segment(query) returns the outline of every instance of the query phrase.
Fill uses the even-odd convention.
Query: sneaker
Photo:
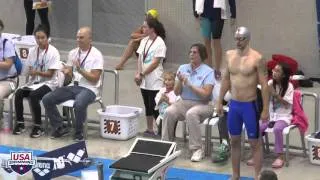
[[[78,142],[83,141],[84,141],[84,137],[82,133],[76,133],[74,137],[74,141]]]
[[[192,163],[193,162],[197,162],[201,161],[204,156],[204,150],[203,152],[202,148],[199,149],[195,151],[194,152],[191,158]]]
[[[212,162],[215,163],[219,163],[226,162],[228,160],[229,156],[229,148],[227,144],[223,143],[222,142],[218,148],[218,151],[216,155],[214,157],[213,155]]]
[[[31,134],[30,135],[31,138],[37,138],[43,135],[44,135],[44,131],[41,127],[37,126],[34,126],[34,127]]]
[[[69,131],[67,127],[63,126],[59,127],[51,134],[51,139],[53,139],[65,136],[69,134]]]
[[[24,123],[20,122],[17,122],[17,123],[13,131],[14,136],[15,135],[19,135],[24,132],[25,132],[25,128]]]

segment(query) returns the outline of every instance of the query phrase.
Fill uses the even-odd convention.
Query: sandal
[[[277,158],[272,164],[272,168],[282,168],[284,164],[284,160],[280,159],[282,158]]]
[[[248,165],[246,166],[254,166],[254,160],[253,159],[249,159],[246,164]]]

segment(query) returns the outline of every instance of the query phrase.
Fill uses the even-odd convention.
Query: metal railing
[[[104,70],[104,73],[110,73],[114,75],[115,86],[114,87],[115,90],[114,95],[114,104],[119,104],[119,74],[117,70]],[[104,81],[104,77],[103,76],[102,81]],[[103,91],[103,88],[102,89]]]
[[[315,118],[314,116],[315,119],[314,120],[315,123],[314,124],[315,128],[314,126],[314,132],[318,131],[320,129],[319,124],[320,119],[319,114],[319,97],[317,93],[305,92],[302,91],[302,104],[303,102],[304,97],[309,96],[307,97],[312,97],[314,100],[315,105],[314,103],[315,111],[314,109],[315,113],[314,111]]]

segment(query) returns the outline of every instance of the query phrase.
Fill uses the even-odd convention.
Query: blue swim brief
[[[229,110],[227,120],[229,132],[231,135],[236,136],[241,135],[243,124],[244,122],[247,132],[248,138],[251,139],[258,139],[259,137],[259,115],[257,107],[256,101],[246,102],[242,102],[234,100],[231,100],[229,104]]]

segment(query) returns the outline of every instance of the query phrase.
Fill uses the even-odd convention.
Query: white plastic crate
[[[308,144],[309,155],[309,159],[312,164],[320,165],[320,139],[317,139],[312,136],[314,135],[309,135],[304,138],[307,140]]]
[[[138,119],[142,112],[142,108],[133,107],[116,105],[109,105],[111,106],[106,106],[106,109],[104,113],[100,108],[98,111],[99,116],[100,114],[100,128],[101,136],[104,138],[114,139],[121,140],[126,140],[130,138],[135,136],[138,132]]]

